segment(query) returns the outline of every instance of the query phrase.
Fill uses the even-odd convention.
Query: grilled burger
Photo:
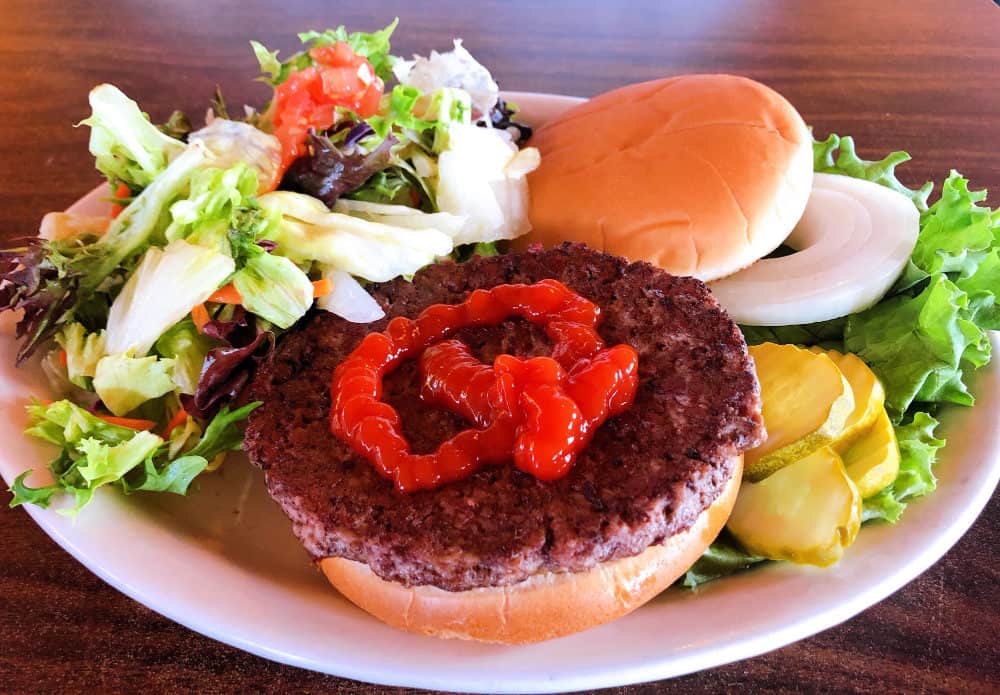
[[[758,383],[742,335],[698,279],[675,277],[644,262],[631,263],[574,243],[550,249],[427,266],[411,279],[377,285],[372,293],[386,311],[386,320],[357,325],[325,313],[313,314],[261,367],[250,390],[264,404],[251,415],[244,445],[252,461],[265,471],[269,491],[291,520],[295,533],[335,587],[354,603],[395,627],[426,634],[507,643],[535,642],[586,629],[630,612],[666,588],[696,560],[724,526],[739,487],[743,452],[763,439]],[[545,482],[508,464],[484,466],[464,479],[429,490],[404,493],[330,430],[330,381],[335,370],[369,333],[382,331],[392,317],[415,317],[431,305],[462,303],[474,290],[554,278],[601,308],[598,332],[607,345],[628,344],[638,353],[638,383],[633,404],[601,425],[563,478]],[[385,379],[382,399],[397,410],[413,453],[427,453],[470,424],[452,412],[420,400],[421,377],[416,360],[408,360]],[[453,334],[486,364],[502,354],[529,357],[550,354],[551,342],[539,325],[515,317],[495,325],[463,328]]]

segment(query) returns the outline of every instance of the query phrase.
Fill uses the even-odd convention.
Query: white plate
[[[394,631],[360,611],[329,588],[293,537],[286,519],[266,495],[261,474],[242,459],[231,459],[219,473],[199,479],[192,496],[150,495],[127,498],[103,489],[75,524],[51,511],[28,507],[27,511],[54,540],[109,584],[154,610],[198,632],[269,659],[335,675],[384,684],[464,691],[549,692],[613,686],[680,675],[760,654],[821,631],[847,619],[894,592],[938,560],[969,527],[989,499],[1000,475],[1000,368],[994,365],[978,374],[973,390],[980,400],[974,409],[949,409],[943,417],[950,442],[938,463],[939,490],[912,504],[900,524],[865,528],[840,565],[824,570],[777,564],[711,584],[696,592],[670,590],[631,615],[606,626],[543,644],[513,648],[424,638]],[[0,472],[8,482],[25,469],[42,466],[52,452],[21,435],[25,420],[23,408],[31,396],[46,394],[37,368],[13,369],[14,346],[8,328],[0,341]],[[513,94],[532,123],[573,102],[565,97]]]

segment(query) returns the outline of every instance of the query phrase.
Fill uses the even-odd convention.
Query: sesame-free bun
[[[341,558],[324,558],[319,565],[329,581],[348,599],[387,624],[400,629],[431,636],[510,644],[538,642],[578,632],[611,621],[636,609],[667,588],[696,561],[723,528],[734,506],[742,475],[742,459],[740,455],[730,478],[715,501],[699,515],[688,529],[635,556],[602,563],[590,571],[575,573],[542,572],[511,586],[489,587],[453,592],[430,586],[407,586],[380,578],[365,564]]]
[[[778,247],[799,220],[810,192],[813,172],[811,136],[799,113],[778,92],[750,79],[729,75],[686,75],[626,86],[598,96],[570,109],[537,130],[529,143],[541,152],[541,166],[529,176],[532,232],[518,242],[522,246],[536,242],[548,246],[567,240],[583,242],[597,249],[634,260],[646,260],[674,274],[714,280],[740,270]]]

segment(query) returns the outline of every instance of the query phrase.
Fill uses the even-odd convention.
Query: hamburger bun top
[[[800,219],[810,192],[813,172],[811,136],[799,113],[777,92],[751,79],[728,75],[686,75],[623,87],[598,96],[567,111],[537,130],[530,143],[541,151],[541,166],[530,175],[532,232],[518,243],[551,246],[566,240],[581,241],[594,248],[635,260],[645,260],[674,274],[711,281],[740,270],[778,247]]]

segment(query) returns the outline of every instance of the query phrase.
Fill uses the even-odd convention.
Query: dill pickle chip
[[[851,387],[855,403],[854,410],[845,422],[844,429],[831,445],[841,456],[872,427],[880,413],[884,411],[885,393],[883,386],[874,373],[858,356],[852,353],[844,354],[834,350],[824,350],[813,346],[810,351],[826,354],[839,368]]]
[[[822,447],[808,456],[784,467],[759,483],[743,482],[727,528],[747,551],[767,558],[821,566],[828,566],[838,561],[847,547],[854,541],[861,524],[862,498],[838,454],[829,447]]]
[[[782,468],[833,442],[842,432],[855,407],[852,389],[838,367],[828,356],[791,345],[765,344],[750,347],[761,388],[762,412],[767,438],[761,445],[745,452],[744,478],[752,482],[758,482]]]
[[[856,485],[863,499],[875,495],[895,480],[899,472],[900,454],[894,429],[884,408],[878,413],[874,425],[843,454],[843,460],[848,474]]]

